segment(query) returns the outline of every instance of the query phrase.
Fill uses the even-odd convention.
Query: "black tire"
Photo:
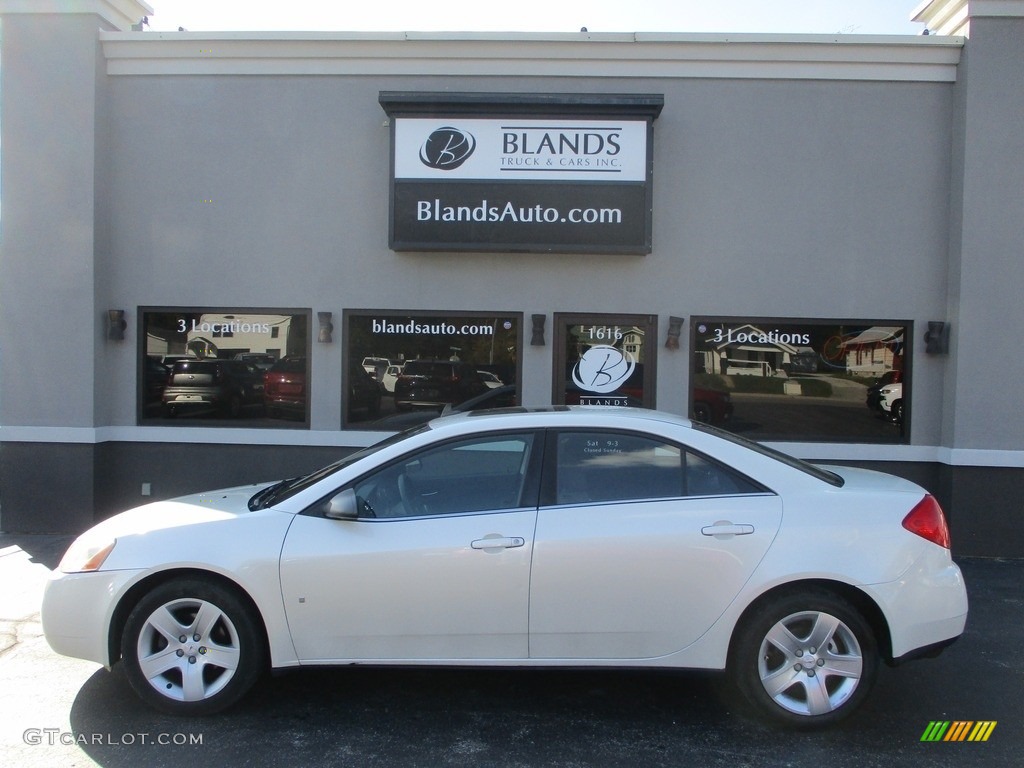
[[[860,612],[845,600],[825,590],[810,589],[769,598],[755,607],[745,616],[734,637],[729,658],[728,673],[733,685],[760,716],[787,726],[809,728],[831,725],[853,713],[868,695],[876,677],[879,660],[877,641],[869,625]]]
[[[902,400],[896,400],[891,407],[891,417],[893,422],[899,424],[903,424],[904,412],[903,404]]]
[[[199,578],[181,578],[159,585],[141,599],[129,614],[122,638],[122,656],[128,681],[141,699],[157,710],[176,715],[207,715],[223,710],[238,701],[259,678],[265,667],[266,652],[263,632],[250,606],[227,586]]]
[[[693,420],[703,423],[710,424],[712,420],[712,412],[710,407],[708,404],[701,402],[696,402],[693,407]]]
[[[237,418],[241,415],[242,407],[242,395],[238,394],[231,394],[225,405],[224,415],[233,419]]]

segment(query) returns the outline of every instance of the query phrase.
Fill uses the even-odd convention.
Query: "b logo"
[[[454,170],[460,166],[468,159],[475,149],[476,141],[472,134],[453,127],[446,126],[433,131],[420,149],[420,159],[423,164],[431,168],[446,171]]]
[[[636,364],[631,356],[614,347],[606,345],[597,345],[586,350],[573,369],[572,376],[574,383],[584,391],[602,393],[602,394],[614,392],[632,373]]]

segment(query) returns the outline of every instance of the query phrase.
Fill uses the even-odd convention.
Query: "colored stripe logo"
[[[988,740],[997,724],[997,721],[931,721],[921,737],[920,742],[937,742],[941,741],[950,742],[982,742]]]

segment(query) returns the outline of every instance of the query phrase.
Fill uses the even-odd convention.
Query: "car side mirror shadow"
[[[348,520],[353,521],[358,519],[358,500],[354,489],[348,488],[333,496],[326,504],[322,512],[326,518],[338,520]]]

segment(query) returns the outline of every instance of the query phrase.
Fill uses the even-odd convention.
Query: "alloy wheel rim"
[[[773,625],[762,641],[758,659],[758,672],[763,689],[775,703],[791,713],[807,716],[824,715],[836,710],[851,698],[859,684],[864,668],[863,654],[854,632],[841,620],[830,614],[817,611],[806,611],[789,615]]]
[[[158,693],[170,699],[188,702],[205,700],[219,693],[230,681],[237,670],[240,658],[239,633],[230,618],[213,603],[195,598],[183,598],[166,603],[155,610],[146,620],[137,640],[138,663],[143,676]]]

